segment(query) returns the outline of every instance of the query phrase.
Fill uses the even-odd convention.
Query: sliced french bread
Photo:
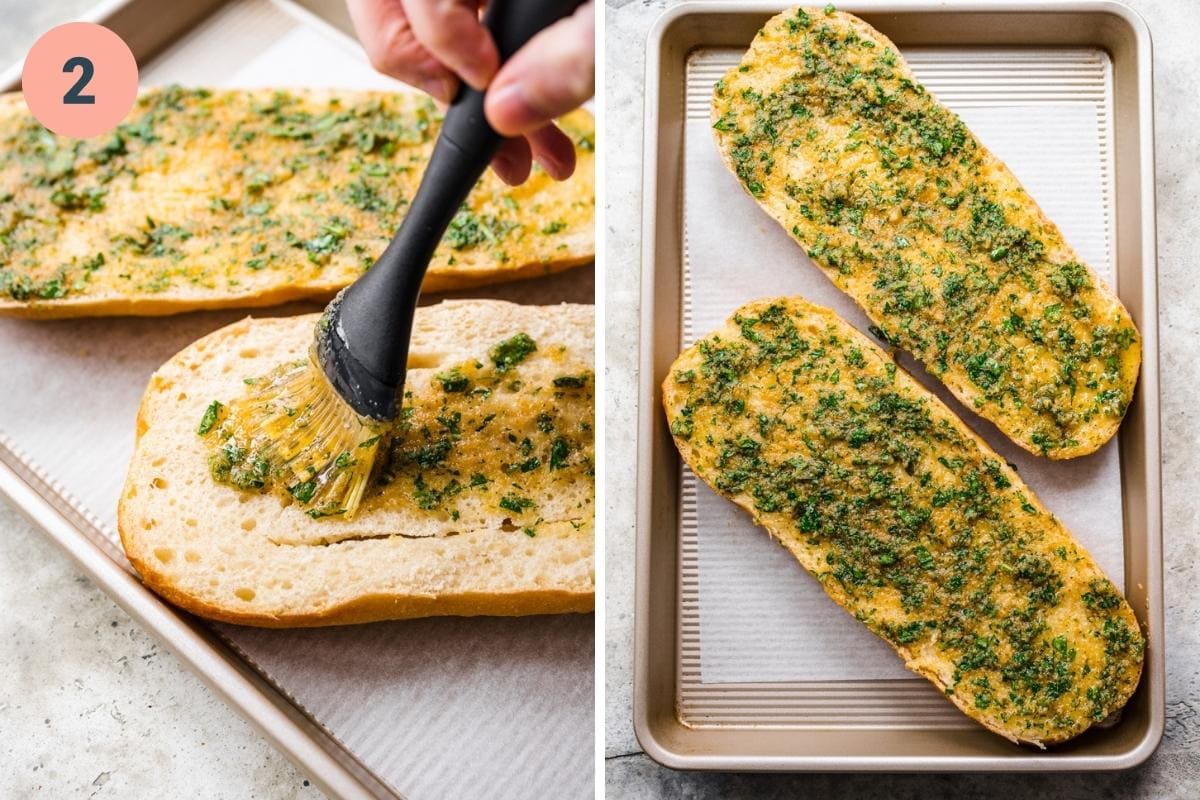
[[[165,598],[204,617],[245,624],[278,627],[337,624],[437,615],[513,615],[589,611],[594,605],[593,314],[590,305],[523,306],[497,301],[448,301],[418,310],[409,357],[406,433],[396,436],[390,456],[352,521],[337,517],[313,519],[284,493],[245,491],[215,481],[210,472],[213,437],[198,434],[198,424],[214,400],[226,402],[246,390],[245,381],[267,373],[278,364],[306,356],[318,315],[271,319],[245,319],[203,338],[180,352],[154,374],[139,409],[137,442],[118,510],[119,530],[128,558],[148,585]],[[493,359],[496,345],[524,333],[537,347],[518,363],[503,368],[494,389],[474,391],[498,368]]]
[[[299,299],[328,299],[374,263],[404,219],[431,153],[442,117],[430,100],[415,93],[332,90],[225,90],[173,86],[147,90],[114,133],[84,141],[55,136],[32,118],[18,92],[0,96],[0,315],[42,318],[114,315],[164,315],[206,308],[261,307]],[[553,273],[591,261],[594,254],[594,122],[589,112],[577,109],[558,123],[576,145],[577,168],[571,179],[557,183],[536,166],[529,182],[510,188],[489,171],[475,187],[433,257],[423,287],[425,292],[454,290]]]
[[[663,404],[679,452],[698,477],[749,513],[811,573],[834,601],[895,648],[909,669],[927,678],[967,715],[1009,740],[1044,745],[1068,740],[1120,709],[1139,685],[1145,641],[1131,607],[1085,549],[1000,456],[876,344],[832,312],[793,296],[752,302],[679,356],[663,382]]]
[[[1133,397],[1141,360],[1141,336],[1119,298],[1082,260],[1008,167],[978,141],[961,119],[920,84],[892,41],[859,18],[830,9],[793,8],[768,20],[740,62],[716,83],[711,116],[718,150],[748,193],[798,242],[835,285],[856,300],[885,340],[912,353],[966,405],[993,423],[1023,449],[1059,460],[1093,453],[1114,436]]]

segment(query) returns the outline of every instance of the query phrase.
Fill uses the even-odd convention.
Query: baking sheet
[[[697,620],[683,626],[681,670],[698,674],[699,684],[854,681],[906,681],[925,688],[931,698],[937,690],[907,671],[890,646],[848,617],[782,547],[770,540],[741,510],[719,497],[684,467],[682,478],[681,545],[686,561],[681,603],[698,610]],[[962,117],[982,143],[1008,164],[1086,262],[1111,284],[1114,280],[1114,196],[1111,136],[1111,61],[1102,49],[996,49],[902,48],[919,79]],[[685,346],[719,326],[742,303],[762,297],[795,294],[832,308],[865,333],[869,321],[847,296],[834,287],[781,228],[758,207],[719,158],[712,135],[709,106],[713,82],[740,60],[742,49],[714,48],[694,51],[689,59],[683,197],[685,264],[683,338]],[[1002,455],[1087,548],[1118,586],[1124,581],[1123,525],[1119,448],[1115,439],[1094,456],[1055,463],[1026,453],[956,400],[906,354],[899,362],[934,392]],[[946,725],[971,723],[950,711],[939,719]],[[909,720],[930,722],[923,704],[907,716]],[[686,574],[691,557],[695,575]]]
[[[390,787],[407,798],[591,797],[593,786],[594,692],[594,623],[591,614],[517,619],[436,619],[314,630],[270,631],[215,624],[213,629],[296,705]],[[0,318],[0,351],[8,356],[0,383],[0,442],[52,477],[57,493],[73,499],[103,534],[105,550],[127,569],[116,535],[115,510],[133,440],[135,411],[150,374],[174,353],[197,338],[248,314],[245,310],[196,313],[162,319],[132,318],[39,322]],[[399,84],[376,75],[353,42],[285,2],[234,0],[141,68],[143,86],[171,82],[220,86],[320,86],[399,88]],[[593,270],[584,267],[544,279],[499,286],[470,293],[520,302],[594,302]],[[251,311],[255,316],[279,316],[319,310],[309,303]]]

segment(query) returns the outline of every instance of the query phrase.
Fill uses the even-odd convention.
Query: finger
[[[549,124],[526,134],[526,138],[529,142],[534,160],[555,180],[564,180],[570,177],[575,168],[576,158],[574,144],[555,124]]]
[[[425,48],[472,87],[483,90],[495,75],[499,62],[499,55],[493,39],[479,18],[479,3],[474,0],[401,0],[417,38]]]
[[[531,171],[532,159],[529,143],[522,137],[506,140],[492,161],[492,168],[500,179],[510,186],[516,186],[527,181]]]
[[[594,58],[594,7],[589,1],[569,17],[540,32],[506,62],[489,87],[485,100],[485,113],[492,126],[503,135],[512,136],[528,133],[541,127],[558,116],[576,108],[593,95],[595,81]]]
[[[424,91],[437,99],[449,103],[457,90],[457,77],[419,42],[399,0],[347,0],[348,9],[357,34],[372,66],[378,71]]]

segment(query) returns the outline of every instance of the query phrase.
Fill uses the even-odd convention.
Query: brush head
[[[408,341],[423,268],[417,274],[417,283],[404,291],[410,302],[379,306],[385,297],[369,279],[378,267],[337,295],[320,318],[308,359],[286,364],[253,383],[245,396],[231,404],[222,432],[223,448],[217,456],[221,468],[236,485],[242,477],[257,488],[278,482],[316,518],[334,515],[353,516],[362,500],[380,449],[397,416],[406,372]],[[351,312],[343,325],[342,310]]]
[[[222,430],[223,452],[239,456],[233,468],[265,473],[262,478],[279,484],[315,518],[334,515],[354,516],[362,500],[387,431],[382,423],[359,415],[339,394],[316,362],[315,346],[308,359],[286,363],[253,383],[245,396],[232,402]]]

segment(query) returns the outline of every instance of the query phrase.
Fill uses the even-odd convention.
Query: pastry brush
[[[251,386],[247,395],[231,404],[227,430],[252,469],[268,471],[315,517],[334,515],[353,516],[368,485],[375,460],[400,409],[406,374],[407,352],[421,284],[433,254],[452,219],[504,140],[484,118],[484,93],[464,84],[448,109],[424,176],[396,235],[373,266],[333,300],[319,320],[308,359],[284,365]],[[495,40],[502,63],[542,29],[572,13],[583,0],[492,0],[482,20]]]

